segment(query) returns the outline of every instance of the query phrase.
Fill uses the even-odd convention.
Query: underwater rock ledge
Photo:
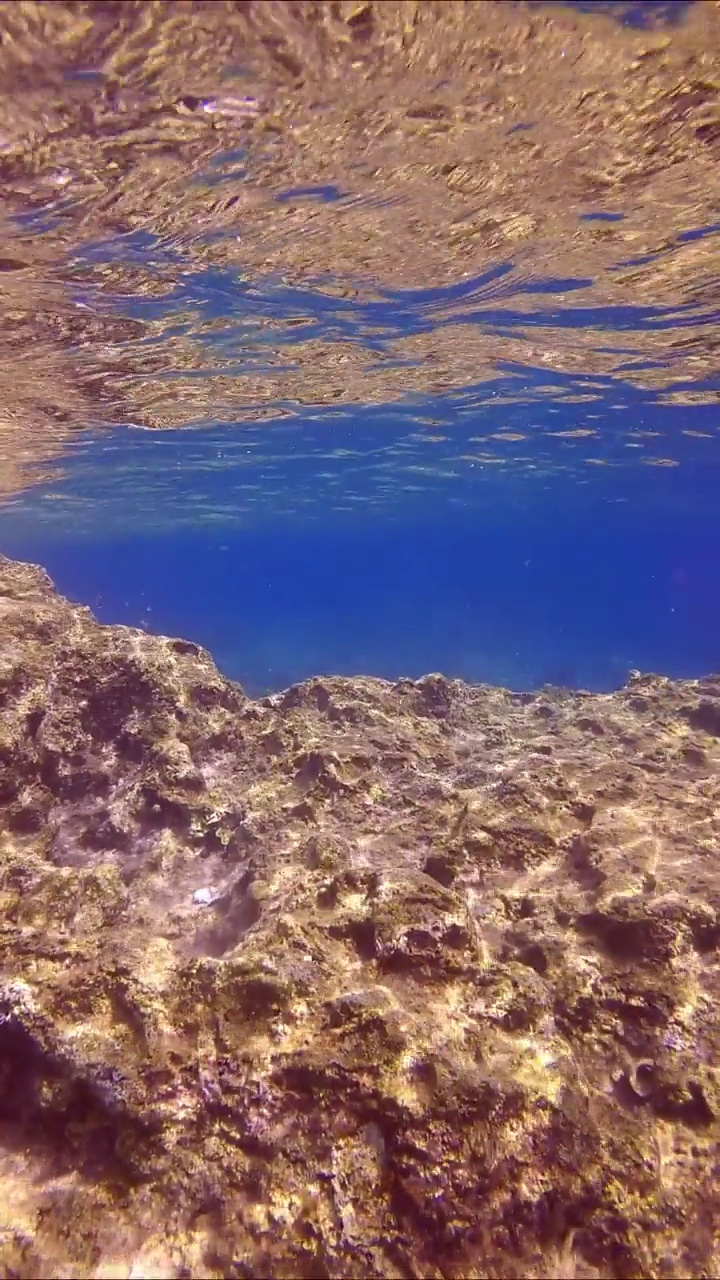
[[[556,691],[520,694],[431,675],[422,680],[316,679],[256,702],[219,674],[208,654],[194,644],[103,625],[59,596],[42,569],[0,558],[0,1273],[7,1277],[666,1277],[718,1275],[719,1028],[720,677],[680,682],[636,674],[622,691],[604,696]]]

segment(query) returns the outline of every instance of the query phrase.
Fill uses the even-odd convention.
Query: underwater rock
[[[199,646],[97,621],[59,596],[41,569],[0,558],[0,1275],[19,1277],[546,1277],[673,1277],[718,1275],[719,1008],[720,683],[634,675],[611,696],[552,690],[522,694],[430,676],[422,680],[322,679],[255,702],[223,677]]]

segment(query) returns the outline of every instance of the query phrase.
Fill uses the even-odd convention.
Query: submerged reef
[[[256,702],[223,677],[198,645],[100,624],[58,595],[42,569],[0,558],[0,1274],[7,1277],[443,1277],[709,1277],[718,1275],[720,782],[720,677],[680,682],[635,674],[620,692],[602,696],[554,690],[522,695],[430,675],[421,681],[319,678]]]

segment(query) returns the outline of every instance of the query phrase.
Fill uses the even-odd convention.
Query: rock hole
[[[450,887],[456,878],[456,872],[447,856],[440,854],[429,854],[425,861],[423,869],[425,873],[438,883],[444,887]]]
[[[378,945],[375,923],[370,919],[351,921],[348,927],[348,932],[360,959],[367,961],[373,960],[377,957]]]

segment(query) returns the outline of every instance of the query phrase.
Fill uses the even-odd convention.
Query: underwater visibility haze
[[[305,1280],[680,1280],[719,1274],[720,1040],[720,2],[549,3],[527,0],[1,0],[0,30],[0,1274],[9,1277],[301,1277]]]
[[[524,690],[548,683],[601,690],[621,686],[632,669],[654,670],[675,677],[701,674],[720,665],[720,544],[716,495],[720,464],[715,406],[671,406],[627,387],[578,392],[576,379],[566,379],[545,399],[518,405],[471,393],[461,401],[429,396],[421,409],[348,408],[344,413],[297,415],[274,426],[246,424],[239,439],[230,426],[172,430],[151,437],[125,426],[76,441],[63,479],[30,487],[9,501],[0,520],[6,553],[43,564],[64,592],[92,607],[99,620],[190,637],[209,648],[222,670],[255,695],[321,673],[419,676],[430,670]]]

